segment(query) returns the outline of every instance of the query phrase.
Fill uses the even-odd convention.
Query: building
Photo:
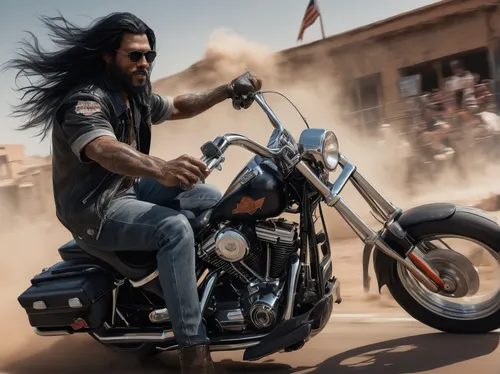
[[[0,182],[3,181],[13,180],[18,175],[20,171],[24,169],[23,164],[26,158],[25,150],[25,146],[17,144],[0,144]]]
[[[15,217],[23,216],[36,217],[53,214],[54,210],[54,205],[52,193],[52,177],[51,156],[45,157],[26,157],[25,146],[17,144],[2,144],[0,148],[0,228],[7,229],[16,222]]]
[[[285,64],[294,70],[318,60],[329,61],[348,97],[351,111],[360,113],[362,123],[373,130],[384,120],[398,121],[405,109],[403,99],[407,96],[444,87],[446,78],[452,74],[448,63],[455,59],[460,59],[471,72],[479,74],[482,79],[492,79],[498,83],[500,63],[499,39],[500,35],[500,18],[499,1],[489,0],[444,0],[433,4],[309,44],[280,52]],[[495,91],[499,88],[497,83]]]
[[[277,58],[282,69],[296,74],[302,70],[310,70],[312,66],[321,67],[321,72],[330,71],[329,77],[333,83],[342,87],[347,110],[355,125],[361,126],[365,133],[375,131],[383,123],[402,124],[406,107],[404,97],[442,87],[451,74],[449,62],[454,59],[462,60],[467,69],[480,75],[482,79],[495,79],[495,91],[499,92],[500,60],[500,13],[498,0],[443,0],[434,4],[427,6],[311,43],[279,52]],[[200,61],[183,72],[159,81],[157,87],[176,87],[181,81],[185,87],[187,81],[195,79],[201,80],[207,70],[214,77],[213,64],[209,61]]]

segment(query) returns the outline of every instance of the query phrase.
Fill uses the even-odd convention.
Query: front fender
[[[434,222],[447,219],[455,214],[457,210],[456,204],[442,203],[433,203],[415,207],[404,212],[397,220],[404,231],[411,232],[411,228],[420,224]],[[379,294],[382,287],[393,282],[393,273],[392,269],[394,265],[395,260],[386,255],[382,251],[375,249],[373,256],[374,268],[378,284]],[[386,243],[404,257],[404,248],[394,245],[398,241],[391,238],[392,235],[387,229],[382,238]],[[363,267],[368,266],[364,261],[369,261],[369,256],[363,255]],[[369,281],[366,279],[365,284]],[[364,290],[367,290],[366,285]]]

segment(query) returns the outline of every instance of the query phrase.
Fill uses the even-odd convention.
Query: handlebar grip
[[[205,158],[209,159],[210,158],[219,157],[223,154],[222,153],[221,149],[215,143],[211,141],[209,141],[202,145],[200,148]]]
[[[203,155],[202,160],[206,164],[208,169],[211,170],[217,167],[220,171],[219,165],[223,160],[223,151],[222,146],[225,139],[221,137],[217,137],[214,141],[207,142],[200,147]]]
[[[238,110],[243,109],[247,109],[252,104],[253,100],[253,95],[251,94],[247,94],[249,95],[242,95],[233,97],[232,101],[233,107],[234,109]]]

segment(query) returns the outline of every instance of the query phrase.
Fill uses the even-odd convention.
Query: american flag
[[[319,9],[317,5],[315,0],[310,0],[305,12],[300,29],[298,37],[298,41],[303,39],[303,37],[305,30],[313,24],[320,15]]]

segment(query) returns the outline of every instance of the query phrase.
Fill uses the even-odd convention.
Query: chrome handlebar
[[[254,94],[253,93],[253,98],[266,114],[275,128],[281,132],[285,131],[283,126],[279,120],[276,115],[267,103],[264,98],[262,92],[258,92]]]
[[[212,143],[218,147],[219,152],[213,156],[204,155],[201,160],[206,163],[209,170],[211,171],[216,168],[220,169],[220,164],[225,161],[224,152],[231,146],[240,146],[255,154],[265,158],[271,158],[282,155],[287,146],[279,149],[274,149],[268,148],[240,134],[231,134],[231,133],[215,139]]]
[[[224,154],[229,146],[236,145],[246,149],[255,154],[265,158],[272,158],[278,156],[286,166],[288,170],[295,168],[308,179],[313,186],[320,192],[329,204],[336,202],[338,195],[345,185],[353,171],[352,169],[347,177],[344,175],[333,185],[326,183],[318,177],[304,161],[301,161],[299,151],[296,146],[289,143],[278,149],[271,149],[260,144],[242,135],[230,133],[216,139],[202,146],[203,156],[202,161],[206,163],[210,172],[216,168],[221,170],[221,164],[225,159]],[[262,109],[266,114],[275,129],[282,133],[288,133],[264,98],[261,91],[255,93],[243,96],[237,99],[242,102],[250,100],[254,100]],[[341,164],[343,168],[348,163],[344,156],[341,155]]]
[[[238,134],[225,134],[223,138],[222,137],[223,144],[219,146],[223,153],[229,146],[234,145],[239,146],[248,150],[260,156],[269,158],[277,156],[281,153],[282,149],[271,149],[264,146],[242,135]]]
[[[242,147],[255,154],[266,158],[270,158],[283,155],[284,151],[291,148],[289,144],[284,145],[282,148],[274,149],[266,147],[252,140],[245,136],[238,134],[229,133],[215,139],[212,143],[217,146],[219,152],[214,156],[208,156],[205,152],[201,160],[206,163],[209,170],[211,171],[215,168],[220,169],[220,164],[225,161],[224,154],[228,147],[234,145]],[[281,123],[271,108],[264,99],[263,94],[261,91],[248,95],[244,95],[239,99],[246,100],[254,100],[262,109],[268,117],[274,128],[282,133],[286,131]]]

